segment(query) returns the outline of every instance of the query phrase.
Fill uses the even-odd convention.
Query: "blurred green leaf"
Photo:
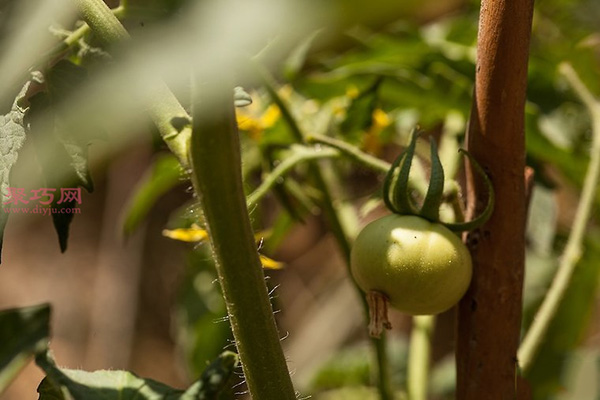
[[[83,187],[89,192],[93,192],[93,184],[89,169],[87,151],[88,143],[81,140],[77,127],[70,122],[70,117],[63,112],[57,115],[57,119],[55,123],[55,130],[57,134],[57,138],[61,141],[68,156],[69,163],[78,181],[77,184]],[[61,60],[46,72],[46,81],[51,104],[55,107],[67,98],[79,88],[87,80],[87,73],[85,69],[66,60]]]
[[[316,38],[324,31],[320,29],[311,33],[298,44],[284,62],[283,69],[283,74],[288,81],[293,81],[301,70],[306,60],[308,52]]]
[[[198,381],[186,390],[175,389],[154,380],[140,377],[128,371],[110,371],[102,370],[91,372],[80,370],[58,368],[47,354],[41,354],[35,359],[38,364],[47,374],[38,387],[39,400],[93,400],[97,399],[108,400],[143,400],[218,400],[224,390],[230,390],[230,381],[238,364],[237,354],[230,352],[223,352],[213,363],[208,366]]]
[[[0,392],[1,394],[16,375],[26,364],[31,356],[37,353],[44,351],[47,347],[49,339],[49,334],[50,306],[46,304],[35,306],[0,311]]]
[[[350,386],[366,386],[370,384],[371,377],[370,364],[369,360],[370,356],[370,348],[365,345],[358,347],[353,347],[340,350],[325,363],[318,371],[315,375],[312,381],[311,386],[313,390],[320,390]]]
[[[53,115],[49,96],[43,91],[30,98],[30,111],[27,117],[29,121],[29,127],[38,159],[45,179],[46,187],[52,191],[53,198],[50,207],[60,211],[51,213],[54,226],[57,233],[61,252],[66,251],[70,224],[74,216],[72,212],[67,213],[66,209],[72,209],[75,205],[74,201],[57,203],[61,200],[61,190],[75,188],[79,185],[83,186],[85,183],[80,178],[70,162],[70,158],[62,142],[57,137],[53,127],[39,126],[37,117],[42,114]]]
[[[125,236],[132,234],[146,217],[158,199],[170,190],[183,182],[184,174],[176,157],[169,153],[161,156],[157,157],[152,166],[148,169],[135,188],[124,209],[122,226]]]
[[[455,355],[451,354],[436,363],[433,367],[431,371],[429,385],[429,389],[432,397],[451,400],[455,398],[456,382],[456,364]]]
[[[310,384],[311,391],[321,391],[329,389],[348,387],[362,387],[373,385],[374,371],[372,364],[375,360],[368,343],[360,343],[356,345],[341,349],[334,354],[316,370]],[[404,387],[406,382],[406,363],[408,351],[408,345],[404,337],[389,337],[387,341],[387,352],[391,377],[394,387]]]
[[[0,199],[2,202],[3,211],[0,215],[0,254],[2,249],[4,231],[9,215],[4,209],[10,208],[10,204],[4,204],[8,199],[8,189],[10,185],[10,172],[17,159],[19,151],[25,141],[26,133],[24,125],[24,118],[26,110],[18,104],[23,100],[30,85],[30,81],[28,81],[21,90],[15,99],[11,109],[6,115],[0,116]]]
[[[600,267],[597,260],[600,259],[600,231],[596,229],[591,229],[585,239],[583,255],[574,273],[571,283],[555,317],[548,330],[545,341],[542,345],[527,377],[532,386],[534,399],[545,399],[555,394],[566,384],[563,382],[565,362],[581,340],[589,324],[600,279]]]
[[[283,210],[277,214],[277,216],[271,227],[269,229],[269,235],[265,239],[263,245],[264,250],[266,254],[273,254],[277,249],[295,223],[295,222],[291,215],[287,211]]]
[[[378,400],[380,397],[376,389],[372,387],[360,386],[349,386],[319,393],[311,397],[317,400]],[[402,400],[404,397],[398,397],[397,400]]]
[[[78,123],[74,115],[61,109],[60,105],[84,83],[87,77],[85,69],[65,60],[61,60],[46,72],[46,91],[37,93],[30,98],[30,111],[26,119],[31,133],[38,158],[47,187],[55,189],[53,200],[50,207],[59,211],[52,213],[53,224],[58,235],[60,248],[63,253],[67,248],[70,226],[75,214],[72,210],[81,201],[61,201],[62,189],[74,189],[79,186],[85,188],[89,192],[93,192],[93,184],[89,170],[87,150],[88,143],[82,141],[79,134]]]
[[[184,277],[178,294],[175,312],[177,339],[178,346],[182,349],[192,375],[198,375],[204,368],[207,361],[216,357],[230,342],[233,338],[224,302],[220,290],[210,249],[208,245],[200,245],[189,253]]]
[[[541,133],[557,147],[567,150],[573,149],[580,138],[584,137],[591,124],[590,118],[586,110],[581,105],[565,102],[550,112],[539,117],[538,124]]]
[[[565,365],[565,388],[556,396],[556,400],[597,400],[600,396],[600,355],[597,349],[593,348],[581,347],[571,354]]]
[[[373,124],[373,111],[376,109],[378,101],[378,91],[383,79],[379,77],[367,88],[363,91],[355,98],[351,102],[346,112],[346,116],[340,125],[341,132],[346,140],[354,143],[358,142],[363,132],[367,130]]]

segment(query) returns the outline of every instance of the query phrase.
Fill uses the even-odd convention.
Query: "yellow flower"
[[[259,116],[255,118],[254,114],[244,108],[240,108],[236,109],[236,118],[239,129],[247,132],[252,139],[259,140],[263,131],[273,126],[280,117],[280,110],[276,105],[272,104]]]
[[[202,229],[196,225],[192,225],[192,228],[184,228],[171,230],[165,229],[162,231],[162,235],[171,239],[177,240],[185,242],[200,242],[208,239],[208,234],[206,230]]]
[[[354,99],[358,97],[360,93],[357,87],[353,85],[350,85],[346,90],[346,97],[348,97],[350,99]]]
[[[193,225],[189,228],[182,228],[170,230],[165,228],[162,232],[163,236],[168,237],[168,238],[185,242],[201,242],[209,239],[207,231],[196,225]],[[259,257],[263,268],[272,269],[283,269],[283,264],[259,253]],[[264,235],[265,236],[264,232],[260,232],[255,235],[255,240],[260,241]]]
[[[365,151],[371,154],[377,155],[380,154],[381,148],[380,133],[388,126],[393,122],[389,117],[383,110],[376,108],[372,114],[372,124],[364,135],[363,140],[362,146]]]

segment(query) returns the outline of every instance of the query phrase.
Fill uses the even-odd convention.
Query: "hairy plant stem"
[[[570,64],[561,64],[560,70],[586,107],[591,116],[593,133],[592,145],[590,153],[590,161],[585,178],[581,197],[576,212],[573,225],[560,261],[558,269],[553,281],[518,351],[518,358],[522,372],[527,375],[535,359],[538,350],[545,337],[546,333],[560,306],[562,300],[568,288],[576,266],[581,257],[583,249],[583,241],[598,185],[600,181],[600,103],[583,84]]]
[[[148,82],[149,94],[146,100],[149,114],[164,141],[180,162],[185,169],[189,166],[189,145],[191,134],[191,129],[187,124],[179,131],[174,127],[171,121],[175,118],[187,120],[191,119],[174,95],[163,81],[158,79]],[[112,45],[129,39],[129,34],[114,14],[102,0],[75,0],[82,18],[94,33],[102,40],[105,45]]]
[[[233,85],[211,78],[199,88],[197,77],[194,89],[193,133],[191,151],[192,171],[192,181],[203,211],[219,278],[249,391],[254,399],[267,400],[295,400],[296,398],[280,342],[258,253],[248,214],[242,181],[240,144],[233,105]]]
[[[322,194],[322,200],[320,205],[345,259],[349,275],[350,277],[350,256],[351,248],[346,229],[336,209],[327,183],[317,164],[312,161],[309,165],[309,172],[313,179],[316,187]],[[296,141],[301,144],[307,144],[306,137],[287,105],[276,90],[276,82],[269,72],[256,62],[255,67],[273,101],[279,108],[282,116],[287,123]],[[394,396],[391,386],[387,361],[385,335],[380,338],[370,338],[376,353],[378,369],[378,389],[381,400],[392,400]],[[361,301],[365,317],[368,321],[369,315],[369,307],[364,295],[352,278],[351,280]]]
[[[50,58],[58,55],[65,51],[79,42],[90,30],[90,26],[85,22],[75,30],[69,33],[64,39],[48,52],[47,56],[43,58],[45,59]],[[126,11],[125,5],[121,1],[121,5],[113,9],[110,9],[113,14],[118,18],[122,18]]]
[[[408,400],[427,400],[427,391],[431,350],[431,343],[435,322],[435,316],[428,315],[418,316],[413,317],[413,327],[411,333],[407,375],[407,382]]]

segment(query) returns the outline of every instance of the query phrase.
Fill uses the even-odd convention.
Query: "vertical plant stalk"
[[[267,400],[295,400],[296,398],[280,342],[256,245],[251,227],[242,183],[240,146],[233,103],[233,87],[226,82],[213,80],[194,89],[193,129],[191,151],[192,179],[195,190],[201,204],[211,242],[219,278],[249,391],[254,399]]]
[[[428,315],[418,316],[413,317],[413,326],[411,334],[407,376],[407,382],[408,400],[427,400],[427,393],[429,370],[431,351],[431,341],[435,324],[435,316]]]
[[[472,254],[474,270],[470,288],[459,304],[457,346],[457,400],[516,399],[515,377],[516,373],[516,357],[520,332],[524,267],[526,206],[524,181],[525,155],[524,112],[526,94],[527,68],[533,8],[533,0],[482,0],[478,38],[475,88],[467,137],[468,149],[489,174],[497,196],[494,212],[486,224],[468,234],[466,240]],[[482,210],[486,194],[482,180],[476,178],[472,168],[467,175],[469,217]]]
[[[334,206],[332,197],[326,181],[317,164],[309,163],[309,172],[315,182],[315,186],[322,194],[320,205],[346,262],[349,276],[350,276],[350,259],[351,247],[345,227]],[[277,92],[274,78],[260,65],[255,62],[255,68],[273,101],[279,108],[283,118],[287,123],[297,143],[305,144],[308,142],[307,137],[302,131],[287,105]],[[391,385],[386,351],[386,343],[385,334],[378,338],[370,338],[371,342],[376,354],[378,370],[378,389],[381,400],[393,400],[394,396]],[[369,318],[369,309],[367,300],[355,281],[350,279],[358,294],[364,311],[365,319]]]
[[[548,328],[556,314],[563,298],[569,286],[574,271],[583,251],[582,244],[600,179],[600,103],[590,92],[581,81],[571,66],[567,64],[562,64],[560,70],[572,87],[582,100],[591,116],[593,135],[589,166],[585,178],[580,201],[577,208],[572,228],[563,253],[561,257],[557,273],[519,349],[518,358],[523,374],[527,374],[536,356],[538,350],[545,337]]]
[[[161,136],[169,148],[178,159],[184,168],[188,167],[189,144],[191,131],[186,125],[180,132],[171,124],[172,118],[190,119],[188,114],[168,87],[163,81],[157,79],[147,83],[151,89],[147,101],[148,111]],[[105,45],[111,45],[129,39],[129,34],[115,15],[102,0],[75,0],[82,18],[96,35],[102,40]]]

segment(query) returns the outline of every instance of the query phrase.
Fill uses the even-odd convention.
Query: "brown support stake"
[[[467,137],[468,149],[488,173],[495,187],[496,203],[493,215],[485,225],[469,234],[467,240],[473,256],[474,274],[470,288],[460,303],[458,313],[457,360],[457,400],[516,399],[516,357],[520,332],[525,239],[526,196],[523,175],[525,163],[524,113],[529,45],[533,7],[533,0],[482,0],[479,25],[477,69],[473,103]],[[486,193],[482,182],[469,171],[467,185],[470,216],[481,210]]]

